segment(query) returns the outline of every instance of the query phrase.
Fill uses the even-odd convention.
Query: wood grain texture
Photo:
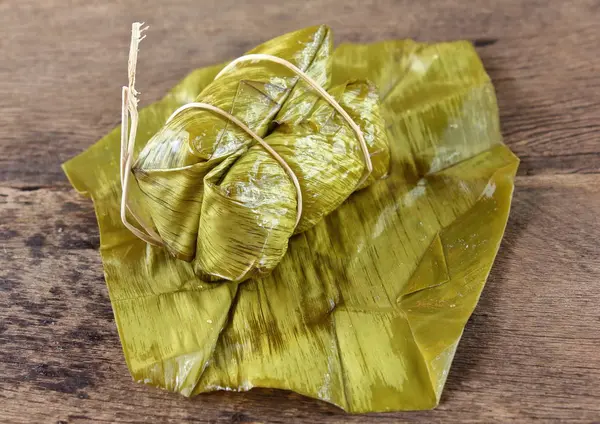
[[[592,422],[600,420],[600,305],[599,212],[600,208],[600,28],[600,1],[544,2],[517,0],[472,2],[451,0],[422,3],[403,1],[304,1],[297,6],[278,1],[160,1],[102,2],[46,0],[0,2],[0,422],[358,422],[428,422],[555,421]],[[337,41],[363,42],[408,37],[424,40],[473,39],[497,89],[505,141],[522,159],[513,208],[503,244],[480,302],[465,331],[439,409],[427,412],[349,416],[334,407],[287,392],[256,390],[243,394],[219,393],[199,396],[191,400],[133,383],[127,372],[109,302],[98,252],[98,233],[91,202],[73,192],[59,168],[60,163],[85,149],[119,122],[120,86],[124,84],[130,22],[143,19],[153,25],[140,56],[138,85],[145,105],[155,100],[191,69],[231,58],[266,39],[292,29],[321,22],[332,25]]]

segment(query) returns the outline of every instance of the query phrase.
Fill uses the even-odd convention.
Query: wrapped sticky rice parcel
[[[155,135],[142,150],[132,168],[133,174],[141,192],[141,201],[137,203],[151,222],[147,223],[156,233],[161,244],[174,256],[189,262],[195,257],[200,217],[204,192],[204,178],[210,171],[223,164],[252,144],[252,138],[238,126],[210,111],[199,109],[188,109],[178,114]],[[261,138],[266,134],[273,120],[286,102],[290,105],[307,105],[302,99],[307,91],[307,87],[294,72],[276,63],[265,61],[258,63],[240,63],[207,86],[198,96],[197,101],[213,105],[239,119]],[[275,38],[253,49],[249,54],[266,54],[279,57],[295,66],[323,87],[329,86],[332,42],[329,28],[323,25],[304,29]]]

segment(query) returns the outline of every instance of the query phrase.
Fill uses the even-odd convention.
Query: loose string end
[[[120,214],[123,225],[139,238],[152,245],[163,246],[164,244],[159,235],[136,214],[132,210],[128,201],[130,176],[132,168],[132,164],[136,135],[138,124],[138,113],[137,109],[138,101],[137,95],[140,93],[135,90],[135,82],[137,59],[139,44],[146,36],[141,33],[149,28],[149,26],[143,27],[144,23],[137,22],[132,24],[131,39],[128,63],[128,86],[122,87],[122,112],[120,170],[120,176],[122,189],[122,193]],[[145,231],[141,231],[129,222],[127,216],[128,211]]]

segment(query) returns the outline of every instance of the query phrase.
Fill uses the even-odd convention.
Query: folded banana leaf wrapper
[[[146,215],[165,241],[166,248],[152,246],[135,237],[120,221],[120,128],[116,128],[91,148],[62,165],[74,188],[93,199],[100,230],[102,257],[106,280],[127,364],[134,380],[191,396],[214,390],[247,390],[256,387],[285,389],[332,403],[350,412],[428,409],[437,406],[463,329],[478,300],[499,247],[508,217],[518,159],[502,142],[494,88],[470,42],[426,44],[405,40],[365,44],[343,44],[333,51],[330,30],[323,26],[288,34],[261,45],[255,50],[285,57],[325,87],[348,112],[354,111],[364,132],[378,135],[368,144],[376,175],[351,195],[346,191],[330,201],[337,180],[323,182],[331,187],[317,209],[309,206],[297,229],[287,223],[277,251],[253,268],[245,280],[232,271],[219,280],[225,260],[204,255],[202,243],[230,231],[227,248],[239,249],[240,225],[226,226],[212,234],[197,222],[206,218],[219,225],[218,216],[197,208],[209,195],[220,194],[217,199],[243,206],[248,187],[256,191],[252,178],[244,179],[243,170],[277,174],[283,189],[278,201],[294,203],[288,179],[269,162],[271,158],[234,125],[212,114],[187,111],[165,126],[168,117],[180,106],[199,99],[231,111],[287,158],[303,180],[301,157],[304,139],[324,145],[317,152],[342,153],[350,168],[346,175],[356,180],[362,166],[347,127],[309,87],[276,64],[250,64],[214,80],[224,64],[195,70],[159,101],[140,111],[131,205]],[[370,126],[362,107],[379,104],[383,126]],[[319,189],[305,178],[303,190]],[[178,144],[191,141],[189,150],[178,149]],[[250,212],[262,217],[262,204]],[[234,221],[238,215],[223,207]],[[261,172],[249,165],[264,164]]]

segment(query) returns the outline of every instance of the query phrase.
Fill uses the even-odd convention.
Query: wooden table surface
[[[600,422],[600,1],[454,0],[423,2],[383,0],[303,0],[298,2],[273,0],[119,1],[0,0],[0,421],[5,422],[307,422],[432,422],[551,421]],[[333,406],[286,392],[264,390],[203,395],[190,399],[133,383],[125,365],[103,277],[97,227],[91,202],[73,192],[59,165],[85,149],[120,122],[120,87],[125,82],[130,23],[142,19],[152,26],[140,55],[138,82],[143,105],[158,99],[191,69],[235,57],[260,42],[284,32],[320,22],[332,25],[337,41],[365,42],[397,38],[414,38],[421,41],[468,39],[474,42],[496,86],[505,141],[521,159],[513,207],[502,246],[480,302],[465,331],[439,407],[433,411],[348,416]]]

